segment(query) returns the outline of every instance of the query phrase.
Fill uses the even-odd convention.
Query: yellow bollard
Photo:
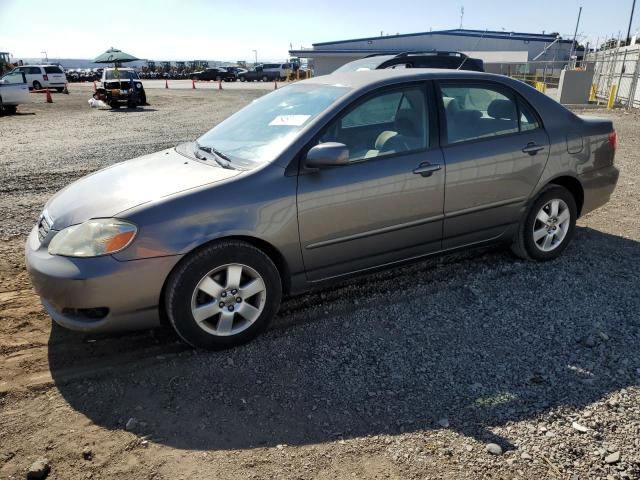
[[[306,77],[307,79],[311,78],[310,72],[311,74],[310,70],[307,70],[306,73]]]
[[[589,99],[587,100],[590,102],[594,102],[597,100],[596,93],[596,88],[595,84],[592,84],[591,86]]]
[[[296,80],[300,80],[300,70],[298,70],[300,69],[296,70]]]
[[[288,83],[291,79],[290,76],[290,72],[288,69],[286,72],[286,80]]]
[[[613,109],[614,107],[617,89],[617,85],[613,84],[611,87],[607,105],[607,109]]]

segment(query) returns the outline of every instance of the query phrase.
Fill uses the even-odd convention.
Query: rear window
[[[56,66],[45,66],[44,68],[45,72],[49,74],[60,73],[60,74],[64,72],[58,67]]]

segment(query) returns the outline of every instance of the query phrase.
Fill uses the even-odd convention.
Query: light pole
[[[618,81],[614,103],[614,105],[617,100],[619,91],[620,91],[622,79],[625,72],[625,66],[628,48],[625,48],[622,63],[620,74]],[[633,0],[632,5],[629,21],[627,36],[625,39],[625,46],[628,47],[630,42],[630,35],[632,24],[635,7],[636,0]],[[629,96],[627,104],[627,109],[630,109],[633,102],[631,96],[632,95],[631,88],[629,88]]]
[[[45,59],[45,63],[48,63],[48,56],[46,51],[42,51],[41,54],[44,54]]]
[[[254,66],[258,64],[257,59],[258,58],[257,54],[257,50],[253,49],[255,50],[252,50],[254,54],[255,58]]]

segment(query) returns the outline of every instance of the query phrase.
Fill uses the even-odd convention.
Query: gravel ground
[[[49,478],[129,479],[228,478],[342,479],[349,478],[427,479],[640,478],[640,242],[639,207],[640,115],[588,111],[613,118],[619,135],[618,165],[622,173],[611,203],[581,219],[574,242],[559,260],[542,265],[516,260],[502,249],[487,249],[437,258],[344,283],[285,301],[272,329],[251,344],[226,352],[189,351],[166,329],[122,335],[99,336],[83,335],[51,326],[27,280],[22,257],[24,237],[48,197],[70,181],[100,167],[191,139],[265,91],[249,90],[199,91],[158,89],[148,96],[152,105],[138,112],[89,110],[87,87],[77,86],[69,96],[55,95],[51,106],[33,93],[34,103],[20,108],[21,115],[0,118],[0,208],[5,218],[0,233],[0,478],[23,478],[34,461],[47,459]],[[387,302],[390,291],[404,291],[395,303]]]

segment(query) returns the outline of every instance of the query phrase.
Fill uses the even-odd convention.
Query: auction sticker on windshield
[[[269,124],[269,126],[300,126],[304,124],[312,115],[277,115]]]

